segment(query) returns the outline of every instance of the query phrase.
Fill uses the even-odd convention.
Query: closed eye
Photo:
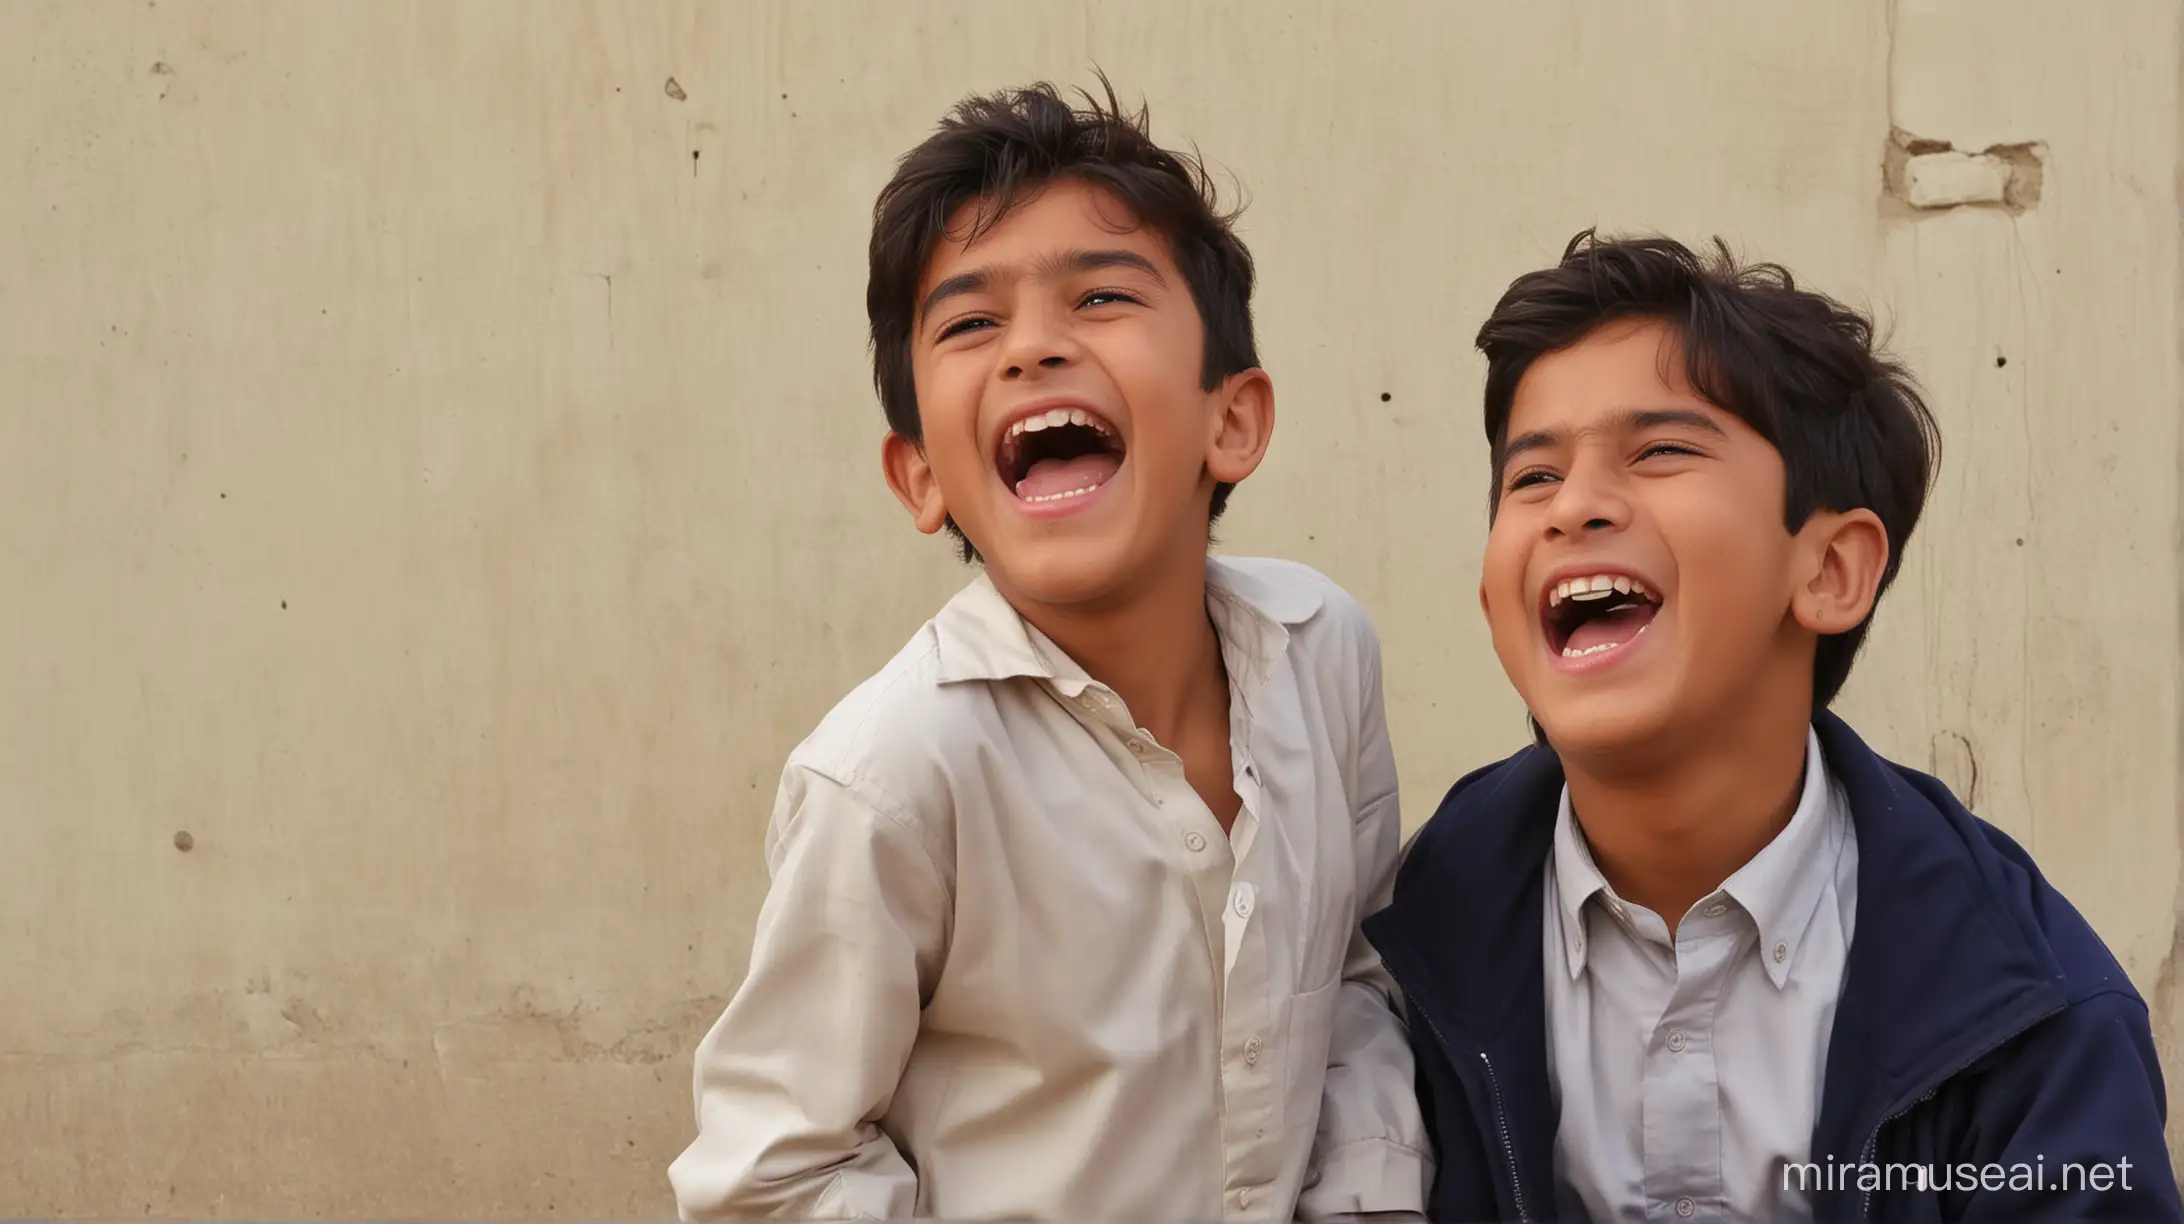
[[[1509,481],[1508,488],[1511,492],[1555,478],[1551,471],[1535,468],[1520,473]]]
[[[991,325],[993,321],[981,316],[972,316],[953,321],[943,327],[938,334],[938,340],[945,340],[981,326]]]
[[[1701,452],[1693,448],[1675,443],[1660,442],[1651,444],[1644,448],[1639,455],[1640,460],[1658,455],[1675,455],[1687,457],[1700,457]]]
[[[1142,300],[1133,294],[1121,290],[1103,289],[1090,292],[1079,302],[1079,309],[1114,303],[1143,304]],[[974,315],[953,321],[941,328],[936,339],[944,341],[955,336],[995,325],[995,321],[987,317]]]

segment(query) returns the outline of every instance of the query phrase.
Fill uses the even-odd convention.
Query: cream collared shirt
[[[1187,782],[1181,760],[1140,730],[1115,694],[1092,680],[979,577],[826,718],[788,760],[765,847],[772,883],[761,909],[747,977],[695,1054],[696,1139],[668,1171],[683,1218],[1016,1218],[1157,1221],[1319,1218],[1338,1214],[1422,1211],[1431,1169],[1394,989],[1358,925],[1389,897],[1399,844],[1396,774],[1383,718],[1378,642],[1361,608],[1321,575],[1291,562],[1209,559],[1208,605],[1230,677],[1233,780],[1243,807],[1227,835]]]
[[[1807,1160],[1856,910],[1857,848],[1844,796],[1827,773],[1816,733],[1808,731],[1804,783],[1797,807],[1784,830],[1714,892],[1691,906],[1672,939],[1659,915],[1619,898],[1598,870],[1564,791],[1547,874],[1545,942],[1550,1078],[1560,1106],[1554,1165],[1558,1205],[1565,1215],[1597,1221],[1809,1221],[1811,1207],[1783,1167]]]

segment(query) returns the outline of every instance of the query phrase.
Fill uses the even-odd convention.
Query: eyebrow
[[[1647,409],[1625,408],[1611,413],[1603,422],[1580,431],[1586,433],[1633,433],[1668,427],[1690,428],[1722,439],[1728,436],[1721,426],[1704,413],[1688,409]],[[1507,440],[1502,449],[1499,466],[1506,466],[1509,460],[1524,453],[1553,447],[1565,441],[1567,430],[1549,429],[1529,432]]]
[[[1052,279],[1063,275],[1112,268],[1128,268],[1144,273],[1165,289],[1166,281],[1156,266],[1142,254],[1122,249],[1077,249],[1041,257],[1034,266],[1033,275],[1041,279]],[[988,267],[950,276],[936,284],[919,306],[917,317],[922,323],[940,303],[950,298],[982,291],[1000,278],[998,270]]]

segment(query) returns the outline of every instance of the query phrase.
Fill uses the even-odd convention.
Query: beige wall
[[[1347,583],[1380,619],[1411,821],[1462,771],[1517,747],[1524,727],[1483,637],[1473,593],[1484,514],[1471,333],[1501,286],[1587,224],[1726,238],[1884,312],[1933,394],[1948,444],[1932,514],[1843,707],[1885,751],[1940,771],[2037,852],[2151,995],[2172,1057],[2184,1014],[2174,981],[2179,844],[2179,14],[2173,3],[1324,5],[623,3],[25,0],[0,5],[0,1142],[0,1214],[658,1216],[670,1211],[662,1168],[689,1134],[688,1050],[738,979],[764,879],[758,844],[779,762],[795,739],[965,579],[941,543],[915,535],[882,488],[860,310],[865,218],[891,163],[964,91],[1105,67],[1169,139],[1193,139],[1246,189],[1282,422],[1270,463],[1237,495],[1227,546],[1299,556]],[[1890,128],[1969,149],[2039,143],[2044,178],[2033,206],[1912,212],[1882,181]]]

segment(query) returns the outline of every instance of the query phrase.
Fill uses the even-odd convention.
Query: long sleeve
[[[1360,927],[1352,935],[1334,1021],[1321,1118],[1297,1214],[1300,1220],[1321,1221],[1359,1216],[1423,1220],[1433,1162],[1415,1091],[1413,1058],[1400,1010],[1399,992]],[[1358,922],[1390,903],[1401,840],[1396,767],[1385,720],[1378,642],[1369,629],[1364,634],[1360,718],[1352,784]]]
[[[884,795],[791,765],[781,784],[766,848],[771,885],[760,912],[747,977],[696,1052],[694,1082],[698,1135],[668,1170],[681,1218],[687,1220],[760,1217],[901,1219],[912,1216],[918,1199],[916,1174],[880,1128],[908,1058],[949,937],[949,887],[919,826]]]

